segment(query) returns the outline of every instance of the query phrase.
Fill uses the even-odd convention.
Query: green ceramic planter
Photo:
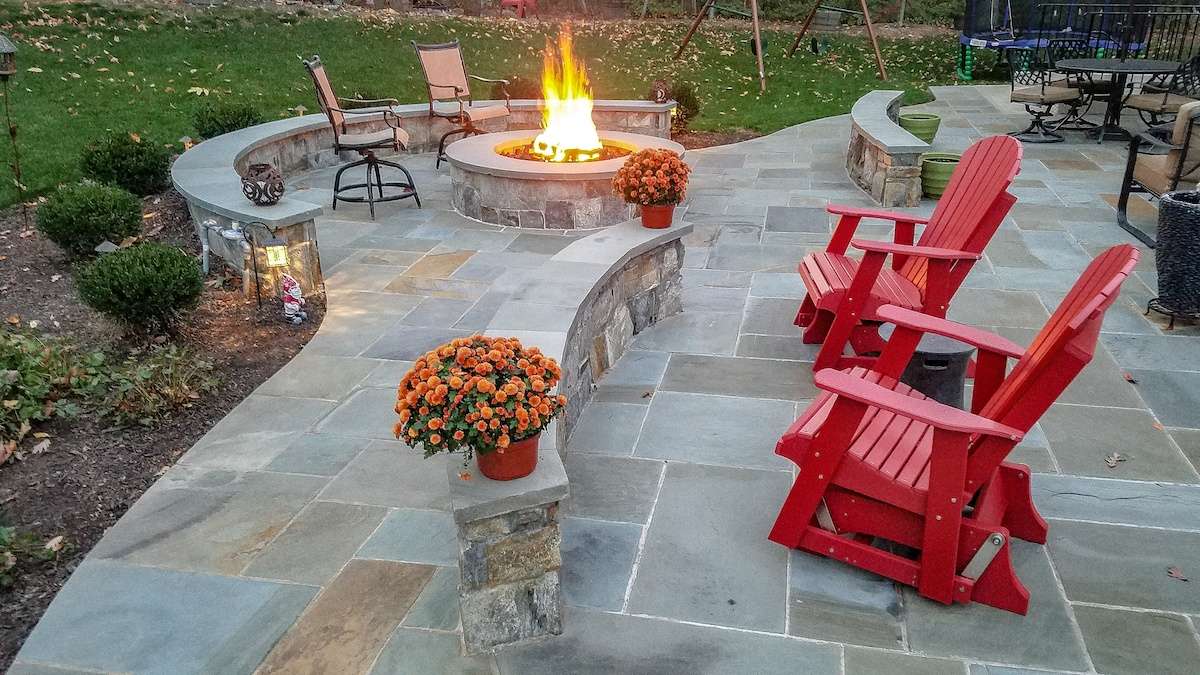
[[[899,118],[899,125],[921,140],[927,143],[932,143],[940,125],[940,117],[934,114],[924,113],[900,113]]]
[[[932,152],[921,155],[921,169],[922,189],[925,196],[939,200],[946,188],[955,169],[961,158],[961,154],[953,153]]]

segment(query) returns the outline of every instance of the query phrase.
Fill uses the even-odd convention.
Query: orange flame
[[[543,55],[543,132],[533,140],[532,152],[550,161],[587,161],[600,157],[602,146],[591,116],[593,104],[587,73],[582,62],[576,60],[573,53],[570,26],[564,26],[560,31],[556,47],[548,38]]]

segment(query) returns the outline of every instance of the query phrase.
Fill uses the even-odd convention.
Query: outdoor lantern
[[[4,34],[0,34],[0,79],[6,80],[16,72],[15,57],[16,47],[12,41]]]
[[[254,275],[256,298],[260,309],[262,304],[258,264],[258,248],[265,253],[267,268],[280,268],[289,266],[287,242],[277,236],[266,224],[259,221],[254,221],[245,224],[239,232],[249,247],[250,258]],[[255,229],[266,233],[267,239],[260,239],[252,234]]]
[[[284,267],[288,266],[287,242],[277,237],[273,236],[261,244],[266,253],[267,266],[273,268]]]

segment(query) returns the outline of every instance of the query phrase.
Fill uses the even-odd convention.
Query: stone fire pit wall
[[[885,207],[913,207],[919,205],[922,194],[920,156],[930,150],[930,145],[912,135],[897,123],[903,91],[875,90],[861,97],[854,105],[850,114],[852,126],[847,157],[847,169],[849,176],[855,183],[868,192],[875,201]]]
[[[623,354],[635,334],[681,309],[682,239],[692,227],[678,222],[667,230],[649,230],[630,220],[576,241],[549,260],[511,295],[516,307],[503,307],[487,330],[488,335],[516,337],[558,359],[564,372],[558,388],[570,398],[565,415],[542,434],[537,468],[529,477],[507,482],[491,481],[456,460],[446,463],[453,513],[457,527],[461,576],[459,594],[464,639],[468,652],[479,653],[509,644],[562,632],[564,619],[559,570],[561,566],[559,506],[570,491],[561,456],[569,433],[592,395],[592,383]],[[574,317],[566,331],[561,320],[529,318],[517,309],[534,301],[575,307]],[[468,481],[460,476],[465,470],[472,474]]]

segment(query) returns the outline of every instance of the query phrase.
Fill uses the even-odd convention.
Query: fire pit
[[[552,229],[588,229],[608,226],[632,218],[631,207],[612,191],[611,180],[627,155],[646,148],[669,149],[683,155],[684,147],[669,140],[651,136],[613,131],[598,131],[591,117],[593,102],[585,68],[574,58],[569,29],[561,30],[557,45],[548,42],[544,55],[543,80],[543,130],[511,131],[473,136],[454,142],[446,150],[453,185],[452,204],[461,214],[490,223],[511,226]]]

